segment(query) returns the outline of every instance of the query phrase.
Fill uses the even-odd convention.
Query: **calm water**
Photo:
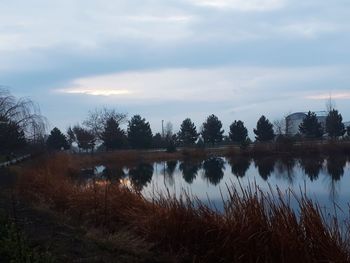
[[[334,214],[334,202],[347,214],[349,209],[350,197],[350,164],[347,157],[338,156],[326,159],[318,158],[294,159],[284,159],[264,158],[254,159],[236,158],[232,159],[220,158],[211,158],[201,161],[171,161],[156,163],[143,163],[130,167],[111,167],[99,166],[92,169],[87,169],[83,171],[84,178],[93,178],[103,180],[117,181],[136,188],[146,196],[151,197],[154,192],[169,192],[178,196],[184,190],[196,196],[205,202],[209,200],[220,210],[222,206],[222,196],[227,199],[227,185],[246,186],[255,183],[264,191],[270,191],[270,185],[273,189],[277,187],[284,191],[291,189],[299,195],[301,188],[311,198],[318,201],[320,205],[324,208],[326,213]]]

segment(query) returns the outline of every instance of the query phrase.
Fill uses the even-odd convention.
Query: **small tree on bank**
[[[178,139],[180,143],[186,146],[194,145],[194,144],[197,140],[199,135],[197,132],[197,131],[195,124],[190,120],[192,119],[187,118],[182,122],[179,133],[178,134]]]
[[[205,143],[209,143],[213,145],[222,141],[223,137],[224,130],[221,130],[222,126],[222,122],[218,119],[218,117],[213,114],[207,118],[206,122],[203,123],[202,137],[203,137]]]
[[[236,120],[230,125],[230,129],[229,136],[230,140],[235,143],[242,144],[247,141],[248,131],[243,122],[239,120],[237,122]]]
[[[47,122],[45,117],[41,115],[38,105],[29,99],[25,98],[17,98],[12,95],[9,91],[0,87],[0,120],[3,124],[7,122],[8,128],[14,129],[23,134],[17,134],[21,137],[24,134],[26,142],[34,144],[41,142],[44,136]]]
[[[254,133],[256,136],[256,140],[260,142],[266,142],[271,141],[273,140],[275,136],[273,128],[273,125],[263,114],[258,121],[257,124],[256,129],[254,129]]]
[[[153,136],[152,141],[152,148],[164,148],[165,146],[165,141],[160,133],[157,133]]]
[[[78,126],[74,126],[73,131],[75,135],[76,141],[76,142],[78,145],[79,149],[82,149],[86,151],[90,150],[93,151],[95,146],[96,140],[95,133],[87,129],[81,127],[77,125]]]
[[[51,130],[51,131],[46,142],[48,148],[54,150],[69,149],[69,144],[65,135],[56,127]]]
[[[344,135],[346,131],[345,127],[342,121],[343,121],[342,115],[337,111],[337,110],[333,109],[328,113],[326,120],[326,131],[331,138],[333,138],[333,139]]]
[[[318,120],[316,114],[313,112],[309,111],[307,115],[299,126],[299,130],[301,134],[307,138],[318,139],[322,137],[324,132],[321,124]]]
[[[25,146],[26,142],[25,135],[22,129],[15,123],[14,122],[3,119],[0,118],[0,153],[7,154],[17,150]]]
[[[145,122],[147,121],[139,115],[134,115],[129,122],[127,134],[128,134],[128,140],[131,147],[137,149],[143,149],[150,148],[152,144],[152,133],[149,122]]]
[[[119,126],[118,122],[112,117],[111,118],[107,120],[104,130],[101,134],[101,139],[103,143],[103,144],[106,148],[106,150],[113,150],[122,148],[126,143],[126,136],[124,132]]]
[[[92,111],[89,111],[88,116],[88,117],[83,123],[83,125],[89,129],[95,136],[96,139],[101,141],[102,139],[102,134],[105,130],[107,123],[110,119],[114,119],[115,122],[119,125],[126,122],[127,120],[127,114],[118,112],[114,109],[103,108],[101,109],[96,109]]]

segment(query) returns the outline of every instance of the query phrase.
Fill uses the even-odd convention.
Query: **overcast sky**
[[[302,0],[119,0],[62,0],[58,1],[36,0],[0,0],[0,85],[6,86],[14,95],[29,97],[39,104],[44,115],[48,117],[51,125],[63,129],[84,119],[89,110],[103,106],[112,107],[132,115],[139,114],[149,120],[154,131],[160,131],[161,120],[172,121],[176,130],[183,119],[190,117],[199,127],[208,115],[214,113],[221,119],[227,133],[229,124],[238,119],[243,120],[251,130],[262,113],[273,121],[289,112],[325,109],[325,100],[331,95],[346,121],[350,119],[350,0]]]

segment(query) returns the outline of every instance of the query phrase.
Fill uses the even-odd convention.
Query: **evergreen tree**
[[[273,140],[275,136],[273,128],[273,125],[263,114],[258,121],[256,129],[254,129],[254,132],[256,136],[256,140],[260,142],[265,142]]]
[[[309,111],[307,115],[299,126],[299,130],[301,134],[305,136],[307,138],[321,138],[323,135],[323,128],[320,122],[319,123],[316,114],[313,112]]]
[[[218,117],[214,115],[210,115],[207,119],[203,124],[203,126],[202,135],[205,143],[211,143],[213,146],[215,143],[222,142],[224,130],[221,130],[222,126],[222,122],[218,119]]]
[[[178,134],[178,139],[180,143],[186,146],[193,145],[197,140],[199,135],[197,132],[195,124],[190,120],[192,119],[187,118],[182,122],[179,133]]]
[[[165,144],[165,142],[161,134],[159,133],[157,133],[153,136],[152,141],[152,147],[155,148],[164,148]]]
[[[88,150],[94,151],[93,150],[95,146],[96,140],[95,134],[91,131],[87,129],[83,128],[79,126],[75,126],[73,129],[77,143],[79,148],[87,151]]]
[[[139,149],[146,148],[150,148],[152,144],[152,133],[149,122],[145,122],[147,121],[139,115],[136,115],[132,117],[133,118],[129,121],[128,130],[128,139],[131,147],[134,148]]]
[[[15,123],[11,121],[9,121],[3,118],[4,119],[0,119],[0,152],[6,154],[25,146],[26,142],[25,135],[22,129]]]
[[[66,136],[56,127],[50,132],[50,135],[49,135],[46,143],[49,149],[58,150],[64,149],[68,149],[69,147]]]
[[[247,139],[248,133],[248,131],[244,125],[245,124],[241,121],[240,120],[238,121],[235,120],[230,126],[230,130],[229,137],[232,142],[236,143],[240,143],[240,144],[244,143]]]
[[[107,150],[113,150],[122,148],[125,144],[126,140],[126,137],[124,131],[119,127],[119,123],[112,117],[106,121],[106,124],[104,129],[101,134],[101,140],[103,141],[103,145],[105,146]]]
[[[330,137],[334,138],[339,137],[344,135],[346,131],[343,122],[342,116],[337,110],[333,109],[328,113],[328,115],[326,119],[326,131]]]

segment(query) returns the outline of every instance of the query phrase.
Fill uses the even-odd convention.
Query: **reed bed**
[[[81,164],[72,155],[60,154],[36,162],[22,171],[18,185],[18,191],[24,197],[35,202],[44,203],[51,209],[61,212],[72,220],[79,222],[87,228],[95,229],[100,228],[112,234],[120,229],[127,229],[155,245],[158,250],[173,254],[176,262],[350,262],[349,227],[341,228],[335,219],[327,223],[318,206],[305,196],[298,198],[292,193],[287,194],[272,190],[268,193],[263,193],[256,184],[249,188],[234,185],[228,186],[229,198],[224,203],[224,211],[219,212],[184,192],[181,199],[167,194],[156,194],[152,200],[145,199],[141,194],[121,184],[102,181],[93,181],[85,186],[77,185],[72,181],[71,176],[78,172]],[[300,215],[295,213],[288,200],[294,198],[298,199]]]

